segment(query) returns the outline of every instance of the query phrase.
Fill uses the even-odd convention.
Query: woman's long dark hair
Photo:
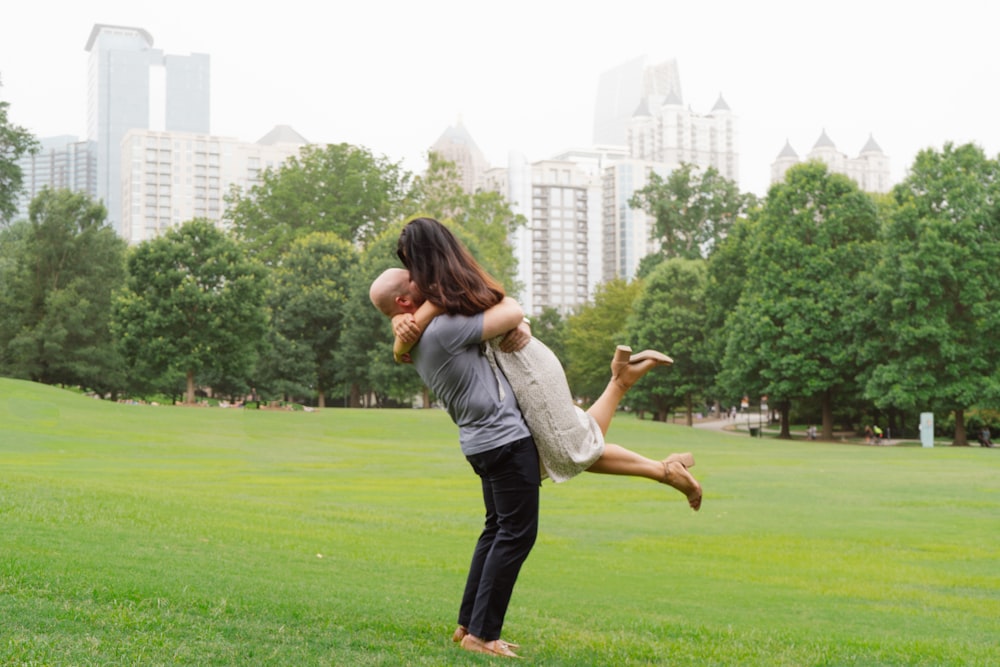
[[[414,218],[402,229],[397,246],[397,254],[410,273],[411,278],[426,299],[452,313],[471,315],[484,311],[500,302],[506,296],[502,286],[480,266],[465,247],[443,224],[431,218]]]

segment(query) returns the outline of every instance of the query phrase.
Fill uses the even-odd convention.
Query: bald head
[[[417,305],[408,270],[397,268],[390,268],[385,271],[374,280],[370,287],[370,300],[377,309],[388,317],[405,312],[412,312]]]

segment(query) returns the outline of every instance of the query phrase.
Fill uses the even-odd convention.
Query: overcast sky
[[[871,133],[891,160],[894,181],[900,179],[920,148],[941,148],[946,141],[979,143],[992,157],[1000,150],[1000,49],[996,48],[1000,5],[986,0],[952,0],[948,2],[743,0],[615,0],[602,4],[572,0],[507,0],[497,3],[451,0],[256,1],[32,0],[5,12],[0,27],[0,99],[10,103],[9,118],[41,137],[70,133],[85,138],[87,53],[83,50],[94,23],[141,27],[153,36],[154,46],[169,54],[208,53],[211,58],[211,133],[255,142],[276,125],[288,124],[313,143],[353,143],[419,171],[427,148],[459,117],[491,164],[503,166],[511,149],[538,161],[565,149],[591,145],[594,103],[600,73],[643,54],[653,62],[677,59],[685,104],[705,115],[721,93],[740,122],[740,187],[764,195],[771,165],[787,140],[804,157],[825,129],[840,151],[855,158]]]

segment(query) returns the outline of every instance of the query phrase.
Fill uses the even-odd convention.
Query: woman
[[[699,510],[702,498],[702,488],[686,469],[694,464],[691,454],[672,455],[663,461],[654,461],[617,445],[605,443],[604,438],[620,401],[628,389],[653,367],[673,363],[665,354],[650,350],[633,355],[627,346],[618,346],[611,364],[612,376],[603,394],[586,413],[574,405],[562,367],[555,355],[537,339],[531,338],[527,345],[515,352],[503,351],[511,346],[495,340],[487,347],[487,354],[493,357],[509,382],[537,446],[544,471],[556,482],[562,482],[583,471],[644,477],[670,485],[685,495],[692,509]],[[393,353],[399,361],[433,317],[445,313],[470,315],[487,310],[501,301],[505,295],[499,283],[482,269],[468,251],[443,224],[431,218],[416,218],[405,226],[399,238],[397,253],[425,300],[415,316],[399,315],[392,319],[397,338]]]

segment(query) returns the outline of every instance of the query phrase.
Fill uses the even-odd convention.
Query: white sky
[[[615,0],[599,5],[581,0],[507,0],[482,4],[473,0],[333,0],[231,1],[217,0],[31,0],[6,10],[0,25],[0,99],[10,103],[9,118],[40,137],[69,134],[86,137],[86,42],[95,23],[141,27],[154,37],[154,46],[169,54],[208,53],[211,58],[211,133],[255,142],[276,125],[288,124],[313,143],[352,142],[418,172],[427,148],[459,117],[491,164],[505,166],[509,150],[519,151],[535,161],[565,149],[590,146],[599,74],[645,53],[653,63],[677,58],[685,103],[698,113],[708,113],[721,92],[739,121],[741,188],[765,194],[771,165],[788,138],[799,156],[807,154],[824,129],[840,151],[855,158],[871,133],[892,162],[893,179],[899,180],[919,149],[973,141],[994,157],[1000,149],[1000,50],[996,49],[1000,4],[985,0],[922,2],[877,0],[818,3],[795,0]]]

